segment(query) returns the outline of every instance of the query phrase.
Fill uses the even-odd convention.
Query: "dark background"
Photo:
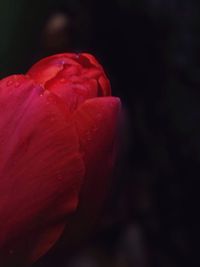
[[[0,77],[15,73],[25,72],[36,61],[45,56],[60,52],[78,52],[85,51],[94,54],[103,65],[111,81],[113,94],[122,98],[126,120],[121,130],[121,151],[115,173],[116,181],[103,218],[97,231],[90,239],[71,254],[52,251],[33,267],[49,267],[53,266],[64,267],[155,267],[200,266],[199,251],[199,215],[200,141],[200,66],[199,56],[200,44],[200,4],[194,0],[69,0],[17,1],[5,0],[0,2]]]

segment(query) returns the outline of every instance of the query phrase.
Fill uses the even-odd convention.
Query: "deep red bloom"
[[[120,102],[118,98],[111,96],[110,84],[100,64],[90,54],[60,54],[43,59],[35,64],[26,75],[12,75],[0,81],[0,216],[0,266],[11,266],[15,263],[21,266],[34,261],[47,252],[58,239],[63,232],[66,225],[70,233],[77,232],[80,226],[84,227],[96,218],[101,208],[106,196],[114,161],[114,144],[120,108]],[[72,220],[70,214],[75,214]]]

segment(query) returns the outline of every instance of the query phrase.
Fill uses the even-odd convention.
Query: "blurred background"
[[[151,267],[200,266],[199,252],[200,242],[198,213],[200,201],[199,193],[200,161],[200,65],[199,57],[200,43],[200,5],[198,0],[47,0],[40,1],[11,0],[0,0],[0,78],[10,74],[25,72],[36,61],[45,56],[61,52],[88,52],[94,54],[104,67],[112,85],[113,94],[122,98],[126,118],[121,128],[121,138],[120,153],[115,173],[116,182],[106,207],[104,215],[96,232],[73,253],[58,250],[52,251],[37,263],[33,267]]]

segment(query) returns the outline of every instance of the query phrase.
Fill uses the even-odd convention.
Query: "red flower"
[[[84,227],[94,221],[99,213],[106,196],[114,161],[114,143],[120,108],[120,102],[118,98],[110,96],[110,84],[102,68],[96,60],[90,54],[60,54],[43,59],[35,64],[29,71],[27,75],[12,75],[0,81],[0,216],[0,266],[20,266],[33,262],[48,251],[59,238],[67,224],[66,236],[74,232],[77,234],[79,226]]]

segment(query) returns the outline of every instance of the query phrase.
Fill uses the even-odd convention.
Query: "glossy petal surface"
[[[103,98],[96,98],[86,101],[74,114],[74,119],[76,123],[77,131],[79,135],[81,148],[86,168],[86,175],[81,191],[80,200],[78,210],[74,216],[71,223],[71,228],[66,229],[66,238],[78,237],[79,238],[88,233],[95,224],[100,214],[106,198],[110,189],[113,168],[115,157],[114,150],[116,135],[116,131],[118,123],[120,110],[121,107],[119,99],[114,97],[107,97]]]
[[[0,81],[0,112],[1,116],[0,125],[0,159],[1,163],[0,170],[0,212],[1,216],[0,225],[1,232],[0,241],[0,261],[3,266],[7,266],[6,264],[20,261],[22,267],[24,262],[35,259],[45,253],[49,248],[58,238],[63,230],[66,220],[66,216],[74,211],[77,207],[80,188],[84,174],[84,165],[79,150],[79,143],[77,133],[70,115],[60,99],[48,92],[45,92],[40,86],[36,86],[32,81],[25,76],[22,75],[18,76],[11,76]]]
[[[38,62],[29,70],[28,74],[37,82],[42,85],[45,89],[53,92],[63,99],[67,105],[70,111],[73,111],[81,104],[86,100],[98,96],[106,96],[110,95],[110,84],[102,68],[92,55],[86,54],[61,54],[49,57]]]

